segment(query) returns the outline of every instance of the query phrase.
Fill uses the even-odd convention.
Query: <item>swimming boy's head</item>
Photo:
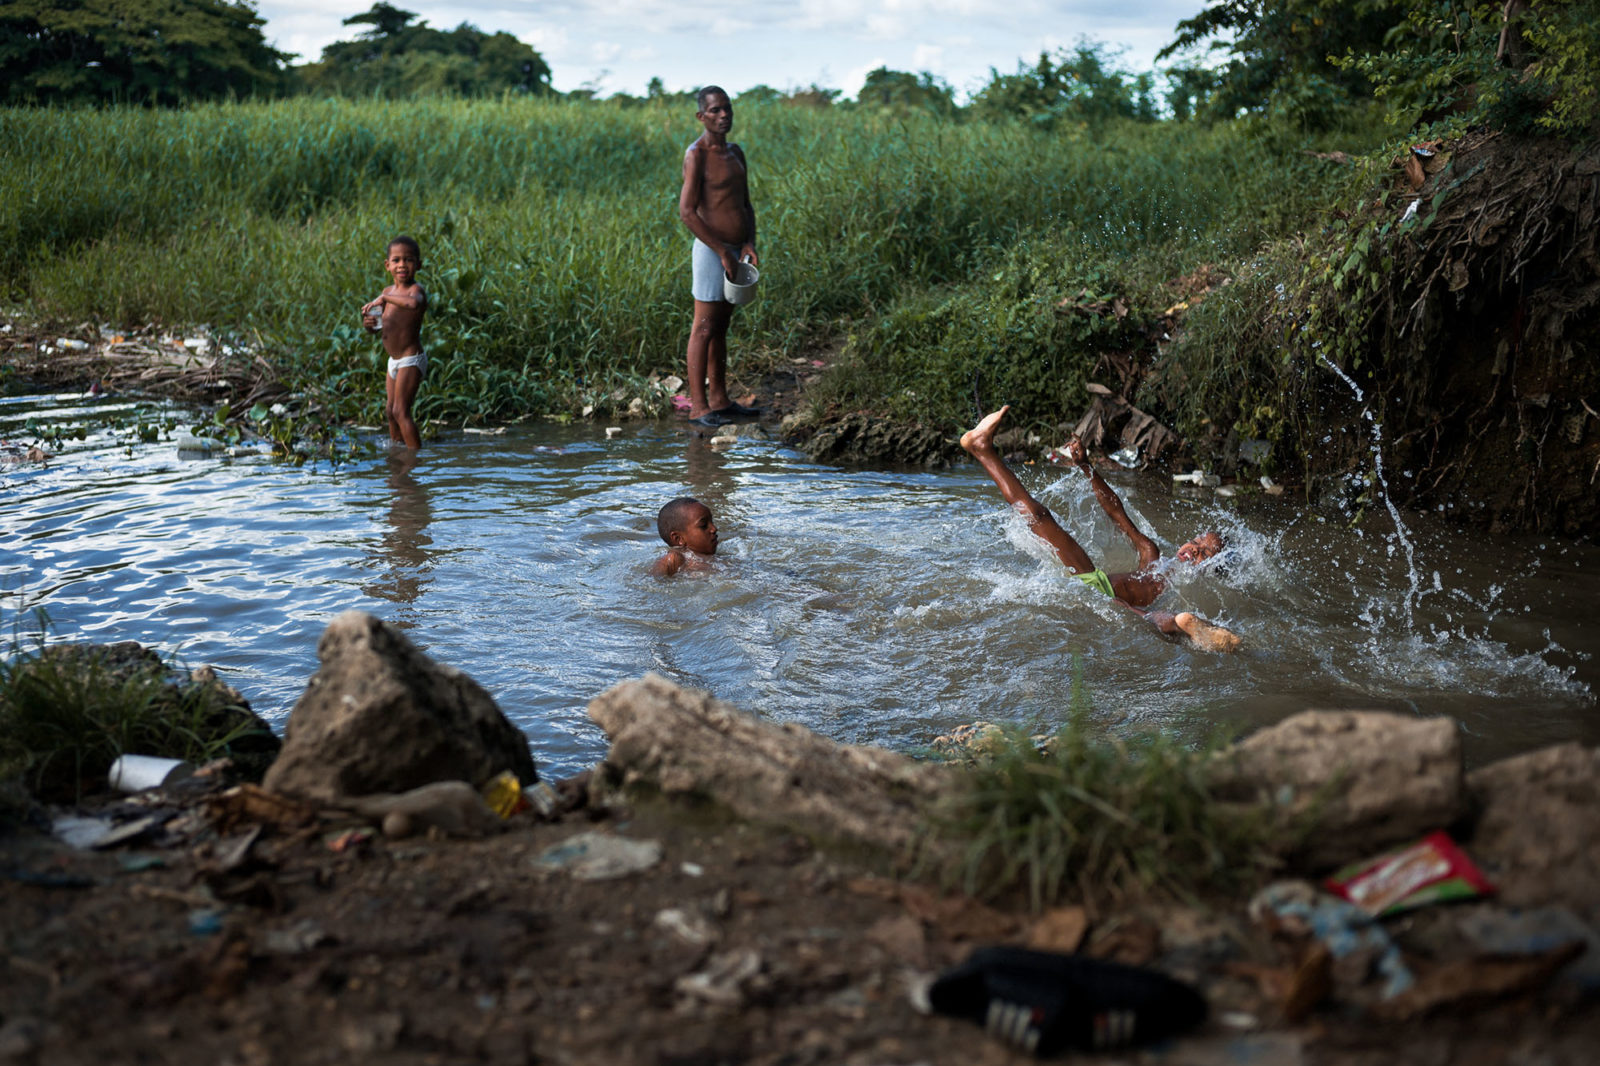
[[[403,284],[413,279],[421,264],[420,246],[414,238],[406,235],[399,235],[390,240],[387,245],[385,267],[397,283]]]
[[[1197,565],[1212,558],[1222,551],[1224,543],[1219,534],[1213,531],[1208,531],[1197,536],[1179,547],[1176,553],[1177,559]]]
[[[670,547],[684,548],[702,555],[715,555],[718,539],[718,534],[711,511],[696,499],[689,497],[679,497],[662,506],[658,516],[658,533]]]
[[[730,98],[720,86],[709,85],[700,89],[696,94],[697,108],[696,117],[707,130],[725,134],[731,130],[733,123],[733,106]]]

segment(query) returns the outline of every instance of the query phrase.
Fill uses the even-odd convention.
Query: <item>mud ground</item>
[[[1197,1034],[1152,1050],[1079,1057],[1085,1061],[1188,1064],[1411,1063],[1591,1063],[1600,1039],[1598,1006],[1540,989],[1402,1023],[1379,1023],[1351,1004],[1328,1000],[1291,1025],[1280,1007],[1289,956],[1227,900],[1204,907],[1134,903],[1092,914],[1071,906],[1038,917],[888,878],[870,861],[820,850],[800,837],[653,800],[537,822],[519,815],[504,834],[476,841],[352,837],[338,820],[262,835],[240,849],[244,826],[80,851],[29,829],[0,835],[0,1063],[408,1064],[440,1063],[683,1064],[999,1064],[1029,1061],[972,1024],[916,1012],[907,993],[917,978],[960,960],[978,944],[1027,941],[1160,968],[1198,983],[1211,1003],[1211,1018]],[[659,862],[616,880],[586,881],[537,861],[554,845],[591,831],[661,843]]]

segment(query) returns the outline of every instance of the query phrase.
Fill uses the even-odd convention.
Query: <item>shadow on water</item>
[[[984,718],[1051,728],[1068,713],[1077,684],[1096,718],[1116,727],[1240,732],[1308,707],[1374,707],[1457,718],[1474,762],[1558,740],[1600,741],[1592,602],[1600,588],[1600,551],[1574,543],[1465,534],[1425,516],[1407,516],[1412,565],[1380,518],[1354,529],[1337,516],[1261,495],[1227,499],[1129,472],[1108,473],[1134,518],[1168,550],[1203,528],[1219,528],[1231,543],[1229,567],[1205,576],[1177,570],[1162,607],[1196,610],[1237,630],[1247,641],[1240,654],[1220,658],[1171,643],[1062,571],[973,467],[931,473],[844,470],[812,464],[782,447],[746,441],[720,452],[674,423],[638,425],[607,441],[596,427],[540,427],[429,443],[414,462],[392,455],[331,470],[282,467],[260,457],[186,460],[168,443],[132,446],[94,434],[66,446],[46,468],[0,468],[5,501],[0,579],[7,614],[45,605],[60,639],[137,640],[222,669],[264,715],[281,723],[316,664],[315,644],[330,617],[359,607],[404,626],[419,645],[482,682],[529,735],[541,764],[557,775],[589,765],[605,748],[583,708],[604,687],[653,670],[781,720],[796,721],[841,739],[916,749],[956,725]],[[676,495],[695,495],[714,509],[723,538],[714,570],[660,581],[644,572],[663,547],[655,530],[656,509]],[[1025,467],[1021,475],[1108,570],[1130,568],[1134,551],[1111,530],[1079,475]],[[16,435],[10,412],[0,410],[0,438]]]

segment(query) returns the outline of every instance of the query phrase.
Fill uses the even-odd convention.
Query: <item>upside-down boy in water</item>
[[[705,505],[690,497],[679,497],[663,506],[658,515],[658,532],[670,549],[651,566],[651,573],[658,576],[669,576],[681,570],[701,571],[710,569],[711,557],[715,555],[719,537],[712,513]]]
[[[419,244],[410,236],[399,236],[388,242],[385,267],[394,282],[362,308],[362,318],[371,332],[380,332],[388,358],[386,381],[386,417],[391,441],[400,442],[414,450],[420,448],[420,434],[410,410],[427,370],[428,359],[420,338],[421,325],[427,308],[427,294],[415,277],[422,264]]]
[[[996,483],[1006,501],[1027,520],[1031,532],[1051,546],[1067,569],[1086,584],[1121,603],[1170,636],[1185,637],[1206,651],[1233,652],[1240,644],[1239,636],[1190,612],[1172,613],[1148,609],[1150,604],[1166,589],[1166,581],[1156,567],[1161,549],[1131,522],[1118,496],[1091,465],[1081,442],[1074,438],[1067,447],[1069,458],[1089,477],[1093,494],[1112,521],[1132,542],[1139,556],[1139,568],[1134,572],[1109,574],[1096,567],[1084,549],[1057,523],[1050,511],[1030,495],[1003,461],[992,440],[1008,405],[983,419],[959,441]],[[1179,560],[1197,565],[1215,556],[1224,547],[1220,535],[1208,531],[1183,544],[1176,553]]]

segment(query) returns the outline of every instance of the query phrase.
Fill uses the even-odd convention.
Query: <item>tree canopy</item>
[[[275,93],[283,86],[286,55],[268,46],[261,32],[263,22],[252,4],[227,0],[9,0],[0,7],[0,103],[32,105],[119,102],[169,105],[219,97]]]
[[[927,112],[942,116],[952,116],[957,110],[952,89],[944,80],[929,72],[912,73],[880,67],[868,73],[857,97],[859,106],[900,113]]]
[[[990,82],[975,95],[970,106],[975,115],[986,118],[1020,117],[1047,128],[1059,122],[1095,123],[1114,118],[1155,120],[1158,110],[1154,94],[1154,79],[1150,74],[1130,75],[1114,66],[1115,56],[1098,42],[1082,41],[1072,50],[1062,50],[1053,55],[1042,52],[1034,66],[1019,63],[1015,74],[1002,74],[992,69]]]
[[[551,71],[539,52],[505,31],[488,34],[465,22],[448,32],[432,29],[414,13],[380,1],[367,11],[342,20],[345,26],[368,26],[352,40],[336,42],[324,48],[320,62],[295,68],[302,87],[310,91],[355,96],[375,95],[396,97],[435,92],[480,96],[506,92],[549,93]]]
[[[1230,118],[1247,111],[1274,113],[1308,127],[1327,125],[1340,108],[1385,96],[1397,121],[1407,123],[1461,113],[1503,129],[1529,125],[1557,132],[1574,132],[1588,127],[1600,101],[1600,21],[1595,20],[1593,0],[1327,0],[1214,0],[1202,13],[1178,24],[1178,34],[1157,59],[1200,47],[1229,56],[1225,63],[1206,70],[1212,84],[1204,86],[1203,68],[1191,66],[1183,105],[1212,118]]]

